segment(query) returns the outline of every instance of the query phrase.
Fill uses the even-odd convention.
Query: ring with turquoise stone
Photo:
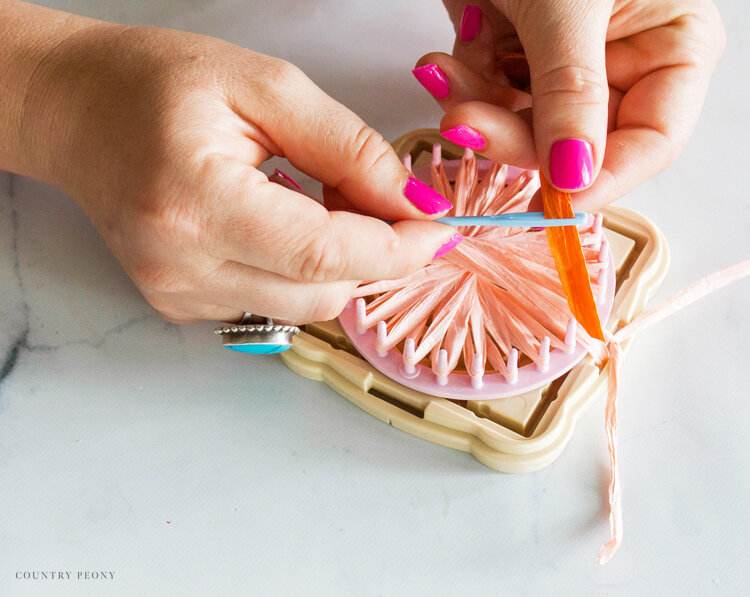
[[[271,318],[255,316],[247,312],[240,323],[221,326],[215,329],[215,333],[222,337],[222,343],[227,349],[249,354],[260,354],[264,355],[281,353],[290,349],[295,335],[301,330],[296,326],[275,324]]]

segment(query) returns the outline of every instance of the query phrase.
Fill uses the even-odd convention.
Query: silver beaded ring
[[[240,352],[252,354],[273,354],[283,352],[291,348],[294,336],[300,331],[298,327],[293,325],[276,325],[271,318],[256,316],[246,312],[240,323],[224,325],[215,329],[215,334],[222,336],[222,343],[226,348]]]

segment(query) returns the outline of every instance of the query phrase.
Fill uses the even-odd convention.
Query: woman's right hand
[[[184,322],[209,319],[233,322],[249,311],[293,323],[332,319],[341,311],[359,281],[402,277],[429,263],[440,249],[460,242],[454,228],[428,221],[446,213],[451,206],[446,199],[412,178],[383,137],[313,84],[300,70],[286,62],[243,49],[218,39],[170,30],[120,27],[88,20],[91,24],[50,49],[39,63],[27,88],[23,124],[35,175],[60,186],[78,200],[122,265],[151,305],[169,321]],[[273,155],[286,156],[294,166],[326,184],[334,205],[352,206],[352,211],[329,211],[310,197],[270,181],[257,167]],[[398,221],[392,226],[377,218]]]
[[[486,157],[527,168],[541,168],[549,182],[561,190],[575,193],[573,200],[577,210],[596,210],[620,197],[673,162],[688,139],[698,119],[712,73],[725,45],[724,29],[716,5],[707,0],[443,0],[456,29],[456,40],[452,56],[435,52],[420,58],[415,73],[446,111],[440,128],[456,141],[481,150]]]

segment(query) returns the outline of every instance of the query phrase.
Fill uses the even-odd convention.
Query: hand
[[[452,56],[432,52],[419,60],[415,75],[423,80],[446,112],[440,126],[450,139],[478,150],[491,159],[530,168],[540,167],[549,181],[559,189],[577,193],[573,198],[577,209],[595,210],[622,196],[672,163],[686,142],[699,116],[712,72],[726,42],[717,8],[709,0],[607,0],[594,2],[581,0],[478,0],[470,6],[463,0],[444,0],[458,33]],[[461,124],[469,127],[450,131]]]
[[[45,163],[44,178],[62,187],[79,201],[133,281],[155,309],[169,321],[186,322],[204,319],[235,321],[246,311],[296,323],[331,319],[341,311],[359,280],[402,277],[425,265],[455,234],[455,229],[427,220],[444,214],[452,205],[426,186],[413,180],[387,142],[355,115],[323,93],[296,66],[211,38],[174,31],[101,25],[89,27],[51,50],[36,70],[28,91],[25,126],[31,137],[42,139],[54,132],[54,143],[37,142],[35,159]],[[343,211],[331,212],[310,197],[270,181],[257,167],[272,155],[284,155],[298,168],[329,185],[327,194],[371,217]],[[391,226],[376,218],[402,220]]]

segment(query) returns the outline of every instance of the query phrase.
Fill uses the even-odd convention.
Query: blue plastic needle
[[[581,225],[585,224],[587,215],[584,213],[576,213],[574,218],[552,219],[545,219],[543,212],[522,212],[487,216],[442,217],[435,221],[453,226],[492,226],[515,227],[541,227]]]

